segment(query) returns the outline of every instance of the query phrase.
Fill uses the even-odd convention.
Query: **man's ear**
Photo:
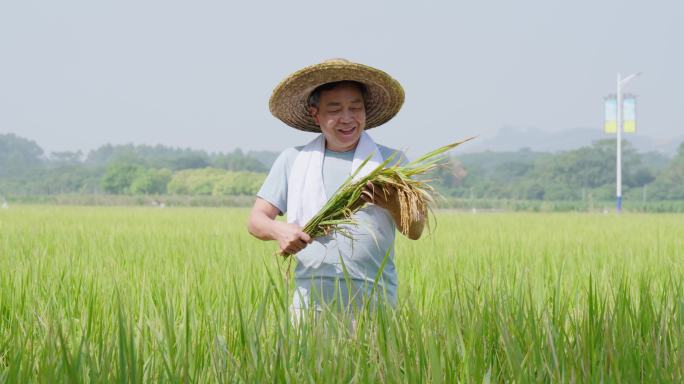
[[[312,106],[310,106],[309,109],[309,113],[316,123],[320,125],[318,114],[318,110],[316,107]]]

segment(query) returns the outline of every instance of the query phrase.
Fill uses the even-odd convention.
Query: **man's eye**
[[[328,113],[337,113],[341,111],[340,109],[335,109],[337,110],[328,110]]]
[[[353,107],[349,109],[354,112],[358,112],[362,110],[362,108],[360,107]]]

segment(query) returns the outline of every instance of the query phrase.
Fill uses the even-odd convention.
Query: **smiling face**
[[[326,139],[326,148],[336,152],[346,152],[355,148],[365,127],[366,121],[366,114],[363,96],[361,89],[353,83],[343,82],[331,89],[321,91],[318,101],[318,106],[310,106],[311,115],[320,128]]]

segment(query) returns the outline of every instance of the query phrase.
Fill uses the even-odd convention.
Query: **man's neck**
[[[348,147],[331,147],[326,139],[325,149],[329,151],[335,152],[342,153],[353,151],[355,150],[358,145],[360,141],[360,139],[359,139],[352,145]]]

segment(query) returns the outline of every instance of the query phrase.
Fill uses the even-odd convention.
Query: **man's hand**
[[[280,253],[282,256],[293,255],[304,249],[307,245],[311,243],[313,239],[298,226],[296,224],[277,222],[277,226],[275,230],[274,237],[279,242]]]
[[[308,234],[304,233],[300,227],[294,224],[277,221],[275,219],[280,212],[279,209],[267,201],[257,197],[248,221],[248,231],[254,236],[263,240],[277,240],[279,245],[280,254],[284,256],[295,254],[303,249],[313,241]]]
[[[376,185],[369,181],[364,188],[361,197],[365,202],[374,204],[391,212],[395,212],[400,213],[400,205],[397,193],[396,192],[396,188],[392,187],[380,188],[382,187]]]
[[[411,218],[409,224],[408,228],[404,228],[401,224],[401,207],[398,194],[396,188],[389,186],[382,188],[369,181],[364,188],[361,198],[365,202],[374,204],[387,210],[390,214],[400,232],[410,239],[415,240],[421,237],[425,222],[425,214],[421,214],[419,219]]]

